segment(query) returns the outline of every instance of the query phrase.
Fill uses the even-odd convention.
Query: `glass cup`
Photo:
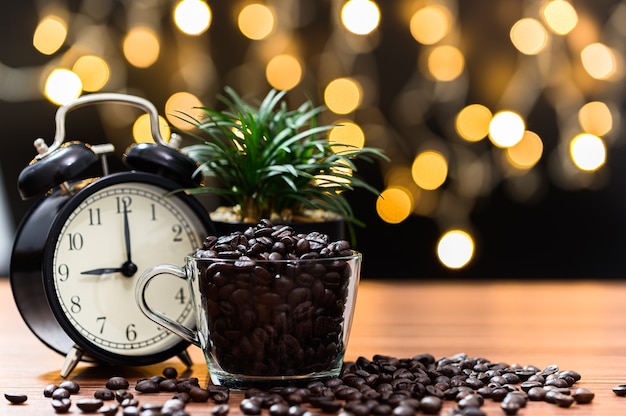
[[[235,389],[246,389],[252,387],[268,388],[325,379],[338,376],[342,366],[351,326],[360,276],[361,254],[353,251],[352,255],[343,257],[289,260],[260,260],[187,257],[185,266],[159,265],[148,270],[140,277],[136,292],[138,304],[147,317],[202,349],[213,383]],[[195,310],[196,328],[186,327],[148,305],[145,292],[152,279],[168,274],[187,280],[190,288],[192,306]]]

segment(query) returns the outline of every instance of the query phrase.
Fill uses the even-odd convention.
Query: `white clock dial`
[[[134,296],[136,281],[146,269],[161,263],[182,264],[185,258],[201,245],[204,236],[197,233],[204,228],[190,208],[174,196],[167,196],[163,189],[146,183],[125,182],[100,189],[83,200],[71,213],[63,225],[55,245],[52,263],[54,287],[59,305],[70,324],[80,335],[106,351],[131,356],[138,356],[160,352],[182,341],[147,318],[137,306]],[[193,315],[186,281],[164,277],[149,288],[148,297],[157,309],[180,322],[193,325]]]

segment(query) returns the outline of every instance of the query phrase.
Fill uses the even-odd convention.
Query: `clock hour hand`
[[[103,275],[107,274],[120,273],[127,277],[132,277],[136,273],[138,269],[136,265],[129,261],[125,261],[121,267],[113,268],[98,268],[81,272],[80,275]]]
[[[83,271],[79,274],[83,275],[100,275],[117,273],[122,272],[122,267],[117,267],[119,268],[100,268],[84,271]]]

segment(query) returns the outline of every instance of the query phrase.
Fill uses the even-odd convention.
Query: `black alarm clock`
[[[58,109],[56,115],[56,132],[53,144],[49,148],[40,138],[34,142],[39,154],[21,173],[18,179],[18,189],[23,199],[43,195],[28,212],[17,230],[11,255],[10,280],[13,296],[20,314],[31,331],[46,345],[66,357],[59,373],[66,378],[81,360],[118,365],[149,365],[178,355],[187,366],[192,364],[186,349],[189,344],[146,318],[135,302],[135,283],[143,271],[157,264],[168,263],[178,264],[202,244],[203,237],[215,231],[206,210],[198,200],[180,190],[199,185],[202,180],[196,163],[167,142],[160,136],[157,110],[148,100],[124,94],[100,93],[84,96]],[[149,113],[154,142],[130,145],[122,160],[131,170],[109,174],[105,154],[111,151],[111,145],[91,145],[79,142],[65,142],[65,114],[83,105],[112,102],[135,106]],[[194,318],[187,287],[181,279],[161,280],[147,295],[166,313],[182,323],[193,326]],[[103,171],[101,176],[93,176],[93,170]]]

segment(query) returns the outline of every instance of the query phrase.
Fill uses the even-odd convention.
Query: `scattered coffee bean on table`
[[[4,394],[5,397],[10,403],[15,404],[21,404],[26,402],[28,398],[26,394],[21,393],[17,392],[8,392]]]

